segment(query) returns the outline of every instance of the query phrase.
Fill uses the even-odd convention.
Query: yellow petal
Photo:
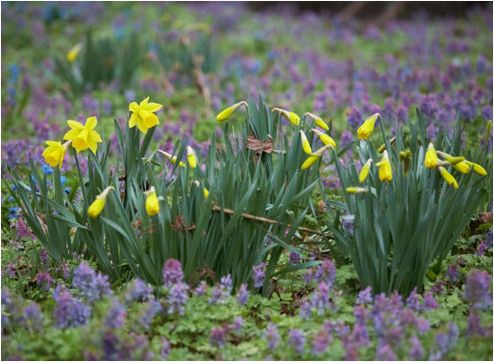
[[[427,151],[425,157],[424,162],[424,166],[429,169],[436,168],[438,164],[438,157],[435,149],[433,143],[429,143]]]
[[[131,102],[129,105],[129,111],[132,112],[137,113],[139,110],[139,105],[135,102]]]
[[[302,147],[305,153],[310,154],[312,153],[312,149],[310,144],[303,130],[300,130],[300,135],[301,139]]]
[[[89,130],[93,130],[96,127],[97,123],[97,118],[95,117],[88,117],[86,121],[85,128]]]
[[[363,124],[359,127],[357,131],[357,135],[359,140],[364,140],[368,139],[373,132],[374,130],[375,123],[378,117],[380,116],[379,113],[376,113],[366,119]]]
[[[392,179],[392,170],[387,151],[385,150],[383,153],[382,161],[377,164],[378,168],[379,167],[378,171],[379,179],[383,182],[390,182]]]
[[[95,218],[99,216],[103,210],[105,205],[105,201],[103,198],[97,197],[93,202],[88,209],[87,213],[89,217],[94,219]]]
[[[369,159],[364,165],[361,170],[359,174],[359,182],[362,183],[366,180],[370,172],[370,168],[372,161],[372,159]]]
[[[102,140],[100,134],[95,131],[91,131],[89,134],[89,140],[93,142],[102,143]]]
[[[320,131],[316,129],[312,129],[313,132],[316,133],[323,144],[331,146],[331,148],[336,149],[336,142],[327,134]]]
[[[151,102],[144,106],[144,109],[147,111],[152,112],[156,112],[160,110],[163,106],[163,105],[156,103]]]
[[[147,98],[146,98],[142,101],[141,101],[139,105],[140,107],[144,107],[148,104],[149,98],[148,96]]]
[[[138,117],[137,113],[132,113],[129,119],[129,128],[132,128],[136,126],[138,121]]]
[[[82,130],[84,127],[85,126],[81,123],[77,121],[71,120],[67,120],[67,123],[70,128],[76,130]]]
[[[320,157],[311,155],[305,160],[301,167],[302,171],[303,170],[310,168]]]

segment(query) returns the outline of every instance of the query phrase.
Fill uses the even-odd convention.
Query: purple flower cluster
[[[170,288],[172,285],[183,282],[184,277],[182,269],[181,262],[177,260],[173,259],[168,259],[165,263],[163,269],[163,275],[164,283],[165,287]]]
[[[187,302],[188,298],[188,290],[189,288],[187,284],[179,282],[171,286],[168,298],[168,306],[169,304],[168,313],[171,314],[177,313],[183,315],[185,312],[185,306]]]
[[[254,288],[259,288],[263,286],[265,277],[266,265],[264,262],[253,267],[252,271],[253,273],[252,275],[254,284]]]
[[[128,287],[125,296],[125,300],[127,303],[131,303],[135,301],[140,302],[144,302],[148,300],[152,297],[152,292],[153,290],[151,286],[142,280],[136,277]]]
[[[246,304],[248,300],[249,296],[249,292],[246,284],[242,283],[239,288],[237,292],[237,302],[242,306]]]
[[[315,279],[320,283],[323,282],[327,284],[329,288],[331,288],[336,278],[336,268],[332,260],[328,259],[324,259],[316,271],[315,275]]]
[[[492,293],[490,289],[492,277],[486,272],[476,270],[471,272],[467,277],[465,287],[464,295],[464,299],[473,305],[473,307],[480,309],[484,309],[490,307],[492,304]]]
[[[210,333],[209,342],[211,346],[213,346],[222,347],[226,342],[226,338],[228,330],[229,329],[224,327],[218,326],[220,327],[213,327]]]
[[[215,285],[211,292],[211,296],[209,300],[209,304],[225,303],[227,299],[230,295],[233,287],[232,277],[229,275],[223,276],[220,280],[220,282]]]
[[[107,313],[105,320],[105,324],[108,328],[112,329],[116,329],[120,328],[124,325],[127,313],[125,306],[117,299],[114,299]]]
[[[268,343],[268,348],[272,351],[277,347],[280,341],[280,336],[278,330],[278,329],[275,324],[271,323],[266,327],[265,337]]]
[[[146,303],[139,320],[140,324],[143,328],[147,330],[150,326],[153,320],[157,315],[163,311],[163,308],[160,302],[154,299],[152,299],[147,302]]]
[[[54,312],[54,317],[57,327],[62,328],[67,328],[80,326],[85,324],[89,320],[91,313],[91,308],[78,299],[74,298],[68,290],[63,285],[58,285],[53,294],[56,305]]]
[[[303,353],[305,344],[305,336],[303,332],[301,330],[297,329],[291,329],[289,333],[289,340],[294,349],[299,355]]]
[[[87,299],[92,302],[102,299],[104,296],[108,296],[112,294],[112,291],[109,283],[108,276],[100,273],[96,273],[89,265],[86,261],[82,261],[78,267],[74,271],[72,286],[80,290]]]

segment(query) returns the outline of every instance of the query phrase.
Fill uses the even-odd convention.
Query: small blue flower
[[[49,175],[53,174],[53,168],[48,165],[44,164],[43,166],[42,164],[42,170],[45,175]]]

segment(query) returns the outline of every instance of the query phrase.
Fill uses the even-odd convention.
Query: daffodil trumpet
[[[424,162],[424,166],[427,168],[432,169],[437,167],[439,162],[438,155],[432,142],[428,144],[428,148],[425,155]]]
[[[278,112],[285,116],[294,126],[298,126],[300,123],[300,118],[296,113],[279,108],[273,108],[272,111],[274,112]]]
[[[327,149],[331,147],[330,145],[325,145],[316,151],[310,154],[304,162],[301,167],[302,171],[309,168],[320,158]]]
[[[68,146],[72,143],[71,139],[63,144],[59,141],[46,141],[47,148],[43,151],[42,155],[44,158],[46,163],[53,167],[57,167],[61,169],[63,162]]]
[[[359,140],[367,140],[372,134],[374,130],[375,124],[380,115],[379,113],[375,113],[366,119],[362,125],[358,128],[357,132],[357,136]]]
[[[168,160],[173,164],[175,165],[177,161],[177,156],[173,156],[169,153],[158,149],[157,152],[159,152],[161,154]],[[186,166],[184,162],[180,161],[179,162],[178,166],[181,167],[185,168]]]
[[[383,182],[390,182],[392,179],[392,171],[391,164],[389,160],[388,152],[385,150],[383,154],[382,158],[380,162],[375,165],[379,167],[378,172],[379,179]]]
[[[329,145],[331,148],[336,149],[336,143],[332,137],[325,133],[317,129],[311,129],[312,132],[316,134],[324,145]]]
[[[226,108],[219,113],[216,117],[217,122],[221,123],[227,120],[232,116],[234,112],[240,108],[242,106],[246,106],[244,107],[248,108],[248,103],[244,101],[240,101],[240,102]]]
[[[90,218],[97,218],[102,212],[106,203],[106,199],[110,191],[114,190],[114,186],[110,186],[106,188],[105,188],[96,198],[93,202],[88,209],[87,213]]]
[[[303,115],[309,117],[313,120],[316,125],[326,131],[330,130],[329,129],[329,125],[326,122],[316,115],[312,114],[314,113],[307,112]]]

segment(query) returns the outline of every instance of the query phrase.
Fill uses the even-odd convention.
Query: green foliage
[[[372,287],[375,292],[391,293],[394,289],[407,296],[414,287],[422,288],[424,279],[430,265],[436,261],[436,271],[470,221],[471,217],[478,209],[487,193],[486,179],[472,172],[466,175],[458,175],[459,190],[449,187],[436,170],[424,167],[425,147],[429,142],[426,138],[422,116],[418,114],[419,122],[412,125],[410,133],[405,135],[400,129],[396,135],[396,141],[392,146],[381,125],[383,141],[389,154],[393,172],[393,181],[385,184],[379,180],[377,168],[372,168],[369,176],[364,186],[368,188],[369,192],[358,194],[345,194],[346,208],[345,212],[355,217],[353,235],[343,230],[337,219],[332,228],[341,249],[351,257],[362,285]],[[442,134],[435,142],[436,149],[455,155],[460,154],[460,145],[461,133],[459,128],[452,140]],[[344,167],[337,163],[337,168],[343,190],[347,187],[359,185],[358,173],[354,164]],[[363,165],[371,157],[374,165],[379,162],[381,157],[368,141],[362,141],[353,148]],[[411,157],[406,162],[400,159],[400,151],[411,150]]]
[[[113,38],[104,38],[94,39],[91,31],[86,34],[86,38],[80,54],[75,61],[71,62],[64,58],[59,57],[55,58],[55,70],[58,77],[68,85],[73,96],[78,96],[89,90],[94,90],[99,89],[101,85],[117,81],[120,92],[127,90],[132,83],[135,75],[144,59],[144,48],[137,34],[134,32],[121,39]]]

